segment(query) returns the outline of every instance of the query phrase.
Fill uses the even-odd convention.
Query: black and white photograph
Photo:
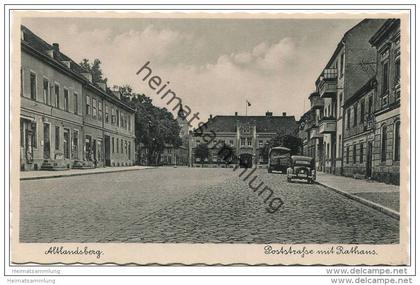
[[[11,255],[16,263],[105,262],[146,264],[239,264],[254,265],[329,264],[408,265],[409,185],[409,34],[407,13],[401,12],[307,14],[298,12],[291,14],[180,14],[52,11],[41,13],[33,11],[19,15],[12,28],[14,64],[14,112],[11,116],[16,136],[12,137],[11,147],[15,153],[11,161],[17,174],[16,195],[12,197],[13,215],[12,243],[16,249]],[[145,250],[152,246],[154,254]],[[208,253],[197,254],[202,249]]]

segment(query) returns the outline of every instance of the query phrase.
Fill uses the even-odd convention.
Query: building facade
[[[375,109],[374,120],[373,170],[373,178],[382,181],[389,183],[399,184],[400,176],[400,164],[401,150],[400,127],[401,123],[400,116],[400,79],[401,75],[400,66],[400,19],[388,19],[377,32],[371,37],[370,42],[377,50],[377,69],[376,73],[377,87],[374,103]]]
[[[91,76],[70,58],[60,52],[58,44],[50,45],[22,25],[21,30],[21,83],[20,146],[20,166],[22,170],[61,169],[125,165],[132,165],[134,160],[134,110],[127,106],[119,99],[105,91],[101,92],[98,84],[91,81]],[[126,120],[130,121],[130,127],[118,125],[107,127],[104,123],[103,105],[106,100],[112,108],[123,109]],[[121,157],[112,156],[106,147],[106,132],[111,132],[119,135],[123,140],[122,146],[124,151],[127,142],[127,152]],[[89,106],[95,109],[96,117],[91,116],[86,112]],[[112,163],[107,163],[106,158],[107,153]]]
[[[372,178],[373,147],[374,141],[374,118],[373,114],[374,110],[374,98],[375,98],[377,82],[375,77],[373,77],[359,90],[348,100],[344,103],[343,108],[346,123],[343,130],[344,140],[344,149],[343,172],[343,176],[357,176],[365,178]]]
[[[269,141],[277,135],[289,135],[298,136],[298,123],[293,116],[287,116],[285,112],[280,116],[273,116],[273,112],[267,112],[265,116],[239,116],[237,113],[233,116],[210,116],[209,120],[205,123],[205,127],[201,128],[201,133],[194,132],[192,139],[192,157],[193,163],[200,163],[200,159],[193,156],[197,146],[203,143],[207,144],[210,150],[210,154],[209,163],[218,164],[224,163],[218,154],[220,149],[224,145],[228,145],[232,147],[236,156],[241,160],[252,161],[253,166],[264,163],[267,159],[262,154],[263,149]]]

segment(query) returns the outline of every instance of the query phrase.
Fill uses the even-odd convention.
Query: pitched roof
[[[55,66],[71,75],[78,80],[86,84],[94,90],[101,93],[109,99],[116,103],[122,107],[130,111],[135,111],[135,110],[117,98],[108,90],[104,91],[94,82],[89,81],[81,74],[89,72],[83,68],[68,56],[61,52],[57,46],[51,45],[35,34],[29,29],[25,26],[21,24],[21,31],[23,34],[21,41],[22,46],[29,50],[34,51],[41,56],[46,61],[47,61]],[[50,55],[50,51],[53,51],[52,56]],[[69,62],[68,66],[65,62]]]
[[[298,125],[296,121],[294,116],[235,116],[219,115],[214,117],[207,122],[207,128],[203,130],[218,132],[236,132],[236,128],[237,124],[244,124],[248,123],[256,125],[257,132],[261,132],[276,133],[282,131],[289,133],[296,133]]]

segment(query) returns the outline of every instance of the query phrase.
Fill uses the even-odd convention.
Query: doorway
[[[46,159],[50,159],[50,124],[46,123],[44,123],[44,127],[43,130],[44,135],[43,140],[44,138],[43,153],[43,158]]]
[[[373,145],[372,147],[372,142],[368,142],[367,154],[366,169],[366,176],[367,178],[371,178],[372,176],[372,151]]]
[[[111,161],[110,157],[111,155],[110,138],[109,136],[105,136],[105,166],[111,166]]]

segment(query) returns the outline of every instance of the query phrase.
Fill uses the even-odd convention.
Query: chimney
[[[85,73],[81,73],[91,84],[92,82],[92,74],[89,72],[83,72]]]
[[[106,91],[107,85],[106,86],[106,82],[103,81],[99,81],[95,83],[104,91]]]
[[[269,111],[267,111],[265,115],[267,116],[265,117],[272,117],[273,113]]]
[[[235,112],[235,116],[238,116],[238,112]]]
[[[288,113],[284,112],[283,111],[282,116],[286,116],[286,114]]]
[[[59,44],[57,43],[53,43],[52,45],[54,50],[57,51],[59,51]]]

